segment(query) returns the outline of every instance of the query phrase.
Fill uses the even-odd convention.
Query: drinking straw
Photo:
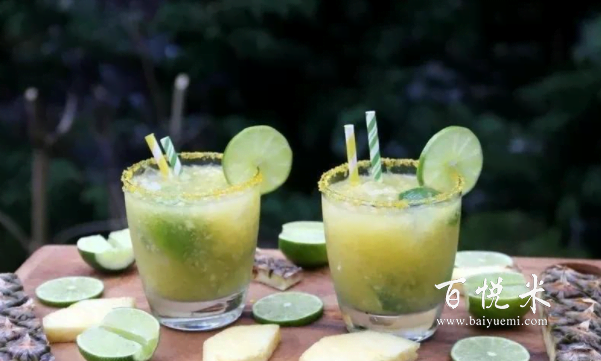
[[[375,111],[366,111],[366,120],[368,132],[368,139],[370,152],[371,166],[371,174],[375,181],[382,182],[382,173],[381,158],[380,151],[376,118]]]
[[[167,160],[172,171],[175,175],[179,176],[182,172],[182,168],[180,160],[172,142],[170,137],[167,136],[162,138],[160,142],[164,149],[166,154]]]
[[[355,143],[354,125],[344,125],[346,142],[347,157],[349,170],[349,176],[351,184],[356,184],[359,182],[359,178],[357,166],[356,141]]]
[[[152,133],[144,137],[149,147],[158,166],[160,171],[165,178],[169,175],[169,167],[161,150],[160,146],[155,137],[153,133]]]
[[[177,143],[181,137],[182,119],[183,112],[184,108],[184,103],[186,91],[189,85],[190,80],[188,74],[182,73],[177,76],[174,82],[174,91],[173,93],[172,104],[170,126],[169,132],[174,138]]]

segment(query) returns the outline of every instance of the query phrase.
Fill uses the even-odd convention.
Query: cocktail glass
[[[198,186],[194,192],[169,189],[155,189],[151,187],[143,187],[139,181],[149,167],[156,169],[156,161],[149,159],[135,164],[124,171],[122,178],[128,222],[137,266],[151,310],[164,326],[184,330],[208,330],[224,326],[239,318],[244,307],[246,293],[250,282],[259,225],[261,174],[257,174],[246,182],[235,186],[211,187],[210,180],[199,177],[184,178],[186,182],[207,182],[207,192]],[[217,153],[181,153],[184,175],[191,165],[221,168],[222,155]]]
[[[322,208],[329,265],[343,319],[349,332],[367,329],[391,333],[417,341],[425,340],[435,332],[445,299],[446,288],[438,289],[434,285],[451,280],[458,241],[461,207],[462,178],[458,175],[455,187],[434,197],[409,203],[396,197],[383,200],[378,194],[358,196],[353,192],[339,192],[335,184],[348,180],[348,166],[344,164],[330,170],[323,175],[319,183],[319,188],[322,194]],[[409,189],[418,186],[416,175],[418,162],[413,160],[395,159],[383,159],[382,166],[384,181],[392,174],[406,175],[401,180],[408,184],[399,184],[399,188]],[[357,166],[361,177],[360,186],[368,180],[369,161],[360,161]]]

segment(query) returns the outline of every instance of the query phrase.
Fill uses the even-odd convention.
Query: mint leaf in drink
[[[448,225],[450,226],[454,226],[458,224],[461,218],[461,208],[459,207],[453,214],[453,215],[447,222]]]
[[[403,311],[403,306],[396,296],[392,294],[385,289],[380,290],[375,290],[377,296],[380,303],[381,308],[384,313],[389,313],[394,314],[399,313]]]
[[[413,201],[418,201],[436,196],[441,193],[440,192],[432,188],[424,186],[413,188],[399,194],[399,200],[405,200],[410,202]]]
[[[150,217],[147,219],[146,230],[143,236],[149,238],[145,241],[150,245],[159,249],[167,255],[181,261],[190,260],[198,260],[199,255],[205,254],[209,254],[209,249],[213,244],[210,239],[211,235],[207,225],[201,222],[197,218],[185,220],[175,218],[163,217]]]

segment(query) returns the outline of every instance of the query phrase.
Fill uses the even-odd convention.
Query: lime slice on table
[[[456,253],[455,263],[455,267],[490,267],[495,266],[508,267],[513,265],[513,261],[511,257],[503,253],[487,251],[460,251]]]
[[[260,323],[264,323],[277,324],[283,326],[302,326],[307,325],[319,319],[323,313],[323,302],[316,296],[310,294],[299,292],[285,292],[272,294],[259,300],[253,305],[252,310],[254,319]]]
[[[322,266],[328,263],[325,239],[325,234],[323,222],[311,221],[297,221],[284,224],[282,231],[279,236],[279,248],[288,259],[299,266],[308,268]]]
[[[224,152],[222,164],[227,181],[231,184],[240,184],[252,178],[256,173],[258,169],[262,175],[261,193],[266,194],[276,189],[284,183],[288,177],[292,166],[292,151],[286,138],[272,127],[261,125],[246,128],[231,139]]]
[[[141,361],[149,360],[154,353],[158,344],[160,332],[159,322],[151,315],[141,310],[133,308],[117,308],[110,312],[103,320],[100,326],[91,328],[79,335],[76,341],[81,354],[87,361],[120,361],[124,360]]]
[[[454,171],[458,172],[464,179],[463,195],[467,194],[475,185],[480,175],[483,162],[482,148],[479,141],[472,131],[466,128],[457,126],[449,126],[436,133],[427,143],[421,154],[417,171],[417,177],[420,185],[426,185],[441,191],[447,191],[452,189],[456,183]]]
[[[115,272],[127,269],[134,261],[134,255],[130,237],[129,236],[129,230],[122,230],[124,231],[112,232],[109,236],[108,241],[99,235],[95,235],[81,238],[77,241],[77,246],[79,253],[84,261],[89,265],[95,269],[104,272]]]
[[[68,306],[76,302],[87,299],[96,298],[103,294],[104,286],[101,280],[89,277],[65,277],[48,281],[37,287],[36,291],[36,296],[43,303],[51,306],[62,307]]]
[[[531,291],[526,285],[526,281],[523,275],[517,272],[495,272],[493,273],[480,274],[468,277],[464,285],[464,289],[466,294],[466,305],[469,313],[477,318],[482,318],[502,320],[512,320],[512,322],[505,321],[492,326],[518,326],[517,318],[525,315],[530,309],[527,299],[522,299],[518,296]],[[492,286],[491,282],[497,283],[500,276],[502,289],[495,306],[493,298],[487,298],[490,293]],[[478,294],[476,292],[479,287],[483,287],[485,279],[488,288],[484,291],[485,301],[485,308],[482,307],[482,293]],[[508,307],[503,309],[495,307],[508,305]]]
[[[527,361],[531,358],[526,348],[518,343],[508,339],[500,337],[479,336],[462,339],[455,344],[451,351],[451,358],[455,361]]]

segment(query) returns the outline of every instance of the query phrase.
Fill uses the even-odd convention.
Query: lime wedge
[[[159,341],[160,325],[156,318],[144,311],[133,308],[117,308],[110,312],[103,320],[100,326],[106,329],[129,340],[136,342],[142,346],[142,356],[144,360],[149,359],[155,351]]]
[[[102,272],[115,272],[127,269],[134,261],[134,255],[130,237],[129,236],[129,230],[122,230],[124,231],[112,232],[109,236],[108,242],[101,235],[96,235],[80,238],[77,243],[79,253],[84,261],[89,265],[95,269]]]
[[[279,236],[279,248],[288,259],[299,266],[308,268],[322,266],[328,263],[326,247],[324,226],[322,222],[310,221],[297,221],[284,224],[282,232]]]
[[[499,320],[513,320],[516,322],[497,322],[491,326],[518,326],[517,319],[525,315],[530,309],[526,299],[519,298],[519,295],[529,292],[530,290],[526,285],[526,281],[524,277],[521,273],[513,272],[496,272],[494,273],[480,274],[469,277],[464,284],[464,288],[466,295],[466,305],[469,313],[477,318],[483,318]],[[497,300],[495,305],[493,298],[487,298],[492,287],[491,282],[497,283],[500,277],[502,289]],[[476,294],[477,288],[483,287],[485,279],[488,287],[484,292],[485,300],[485,307],[482,306],[482,293]],[[508,305],[506,308],[498,308],[497,306],[504,307]]]
[[[89,361],[145,361],[151,358],[158,344],[160,329],[158,321],[151,315],[143,311],[132,308],[116,308],[106,315],[99,327],[90,328],[78,336],[76,341],[82,356]]]
[[[143,360],[140,356],[142,348],[138,343],[123,338],[118,335],[99,327],[93,327],[78,335],[76,341],[81,354],[88,361],[132,361]]]
[[[288,177],[292,166],[292,151],[286,138],[272,127],[262,125],[246,128],[231,139],[224,152],[222,164],[227,181],[231,184],[240,184],[252,178],[259,170],[263,179],[261,187],[261,193],[266,194],[276,189],[284,183]]]
[[[51,306],[62,307],[68,306],[76,302],[87,299],[96,298],[102,294],[104,287],[103,282],[95,278],[85,277],[65,277],[48,281],[37,287],[35,292],[38,299],[43,303]]]
[[[479,141],[472,131],[466,128],[457,126],[448,126],[437,133],[428,141],[421,154],[417,171],[417,177],[420,185],[427,185],[441,191],[451,190],[455,186],[456,182],[454,171],[458,172],[464,179],[464,186],[462,191],[465,196],[475,185],[480,175],[483,162],[483,158],[481,146]]]
[[[253,306],[252,310],[254,319],[260,323],[264,323],[277,324],[283,326],[303,326],[311,323],[319,319],[323,313],[323,302],[316,296],[310,294],[298,292],[285,292],[272,294],[257,301]]]
[[[460,251],[456,253],[455,263],[455,267],[474,267],[511,266],[513,265],[513,261],[511,257],[503,253],[486,251]]]
[[[529,352],[523,346],[518,343],[508,339],[500,337],[478,336],[463,339],[455,343],[451,351],[451,358],[455,361],[528,361],[530,358]]]
[[[131,239],[130,230],[128,228],[117,231],[114,231],[110,233],[107,240],[109,244],[116,248],[120,248],[131,249],[132,247],[132,243]]]

